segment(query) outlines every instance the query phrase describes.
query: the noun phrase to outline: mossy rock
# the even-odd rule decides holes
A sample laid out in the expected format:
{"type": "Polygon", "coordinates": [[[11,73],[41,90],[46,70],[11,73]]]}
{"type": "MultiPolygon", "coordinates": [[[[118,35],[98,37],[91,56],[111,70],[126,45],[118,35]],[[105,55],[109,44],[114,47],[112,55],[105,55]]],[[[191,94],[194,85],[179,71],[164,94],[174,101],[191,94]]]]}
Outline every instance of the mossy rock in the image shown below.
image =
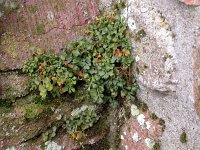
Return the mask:
{"type": "Polygon", "coordinates": [[[52,126],[56,126],[58,127],[62,125],[64,121],[64,118],[69,118],[72,110],[76,107],[76,104],[71,103],[71,102],[70,98],[64,97],[65,101],[60,100],[60,102],[59,103],[57,99],[52,99],[52,101],[53,102],[44,104],[40,103],[35,103],[39,100],[34,100],[34,98],[39,98],[36,96],[30,95],[32,96],[27,96],[23,98],[17,99],[8,112],[2,112],[0,115],[0,128],[3,130],[0,130],[0,140],[4,142],[3,147],[14,146],[20,143],[31,139],[40,135],[44,132],[50,127],[52,126]]]}
{"type": "Polygon", "coordinates": [[[1,73],[0,76],[0,100],[11,99],[15,99],[15,98],[23,96],[28,94],[29,90],[29,77],[25,75],[21,75],[16,72],[13,72],[9,73],[1,73]]]}

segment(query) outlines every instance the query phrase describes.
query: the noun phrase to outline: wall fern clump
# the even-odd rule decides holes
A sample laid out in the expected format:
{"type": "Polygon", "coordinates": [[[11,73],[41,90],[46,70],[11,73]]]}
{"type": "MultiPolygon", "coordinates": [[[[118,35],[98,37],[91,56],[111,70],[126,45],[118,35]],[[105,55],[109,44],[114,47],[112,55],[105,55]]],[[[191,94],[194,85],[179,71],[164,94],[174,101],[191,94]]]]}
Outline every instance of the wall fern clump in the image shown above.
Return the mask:
{"type": "Polygon", "coordinates": [[[110,100],[112,102],[116,100],[117,96],[125,97],[130,99],[132,94],[136,93],[137,87],[134,79],[131,75],[130,66],[134,59],[131,54],[131,44],[126,37],[127,26],[119,16],[105,15],[99,18],[98,18],[89,26],[85,32],[87,36],[86,37],[68,45],[67,47],[62,49],[63,53],[60,55],[50,54],[48,55],[44,54],[35,56],[25,64],[23,71],[29,74],[32,78],[32,90],[39,89],[40,94],[43,98],[47,98],[47,94],[51,94],[54,96],[59,96],[66,92],[70,94],[76,92],[77,86],[80,86],[76,83],[80,80],[87,89],[86,93],[90,95],[92,102],[100,104],[110,100]]]}
{"type": "MultiPolygon", "coordinates": [[[[112,107],[116,107],[118,105],[119,99],[130,99],[135,93],[137,89],[137,85],[134,78],[131,74],[131,65],[134,59],[131,53],[132,47],[127,37],[128,28],[122,17],[111,14],[104,14],[104,15],[94,20],[85,31],[85,37],[75,42],[70,43],[69,45],[61,49],[62,51],[61,55],[51,54],[41,54],[35,56],[24,65],[23,71],[31,76],[32,79],[31,90],[39,90],[41,97],[45,99],[50,95],[57,97],[64,93],[70,94],[79,92],[80,89],[85,89],[84,94],[89,96],[90,102],[95,105],[107,103],[110,103],[112,107]]],[[[87,126],[82,129],[84,130],[87,126]]]]}

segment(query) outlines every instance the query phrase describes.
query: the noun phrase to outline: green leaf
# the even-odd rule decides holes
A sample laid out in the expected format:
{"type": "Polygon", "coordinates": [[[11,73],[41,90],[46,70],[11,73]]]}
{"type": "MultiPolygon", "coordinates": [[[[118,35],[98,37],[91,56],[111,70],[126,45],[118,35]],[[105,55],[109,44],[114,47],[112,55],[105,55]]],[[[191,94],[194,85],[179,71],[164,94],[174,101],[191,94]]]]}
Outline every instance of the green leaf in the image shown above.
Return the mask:
{"type": "Polygon", "coordinates": [[[98,98],[98,94],[96,90],[97,89],[92,89],[91,88],[90,93],[91,98],[97,99],[98,98]]]}
{"type": "Polygon", "coordinates": [[[36,78],[35,80],[34,78],[34,83],[37,85],[41,84],[40,83],[40,81],[36,78]]]}
{"type": "Polygon", "coordinates": [[[52,91],[53,89],[53,85],[52,84],[48,84],[47,86],[46,84],[46,87],[48,91],[52,91]]]}
{"type": "Polygon", "coordinates": [[[39,86],[39,91],[44,92],[46,91],[45,87],[41,84],[39,86]]]}
{"type": "Polygon", "coordinates": [[[77,50],[75,50],[71,53],[76,57],[78,57],[80,54],[81,53],[77,50]]]}
{"type": "Polygon", "coordinates": [[[62,89],[62,90],[64,93],[68,91],[68,86],[64,86],[62,89]]]}
{"type": "Polygon", "coordinates": [[[99,71],[99,75],[102,76],[106,73],[103,71],[99,71]]]}
{"type": "Polygon", "coordinates": [[[50,78],[46,77],[43,81],[44,84],[50,84],[50,78]]]}

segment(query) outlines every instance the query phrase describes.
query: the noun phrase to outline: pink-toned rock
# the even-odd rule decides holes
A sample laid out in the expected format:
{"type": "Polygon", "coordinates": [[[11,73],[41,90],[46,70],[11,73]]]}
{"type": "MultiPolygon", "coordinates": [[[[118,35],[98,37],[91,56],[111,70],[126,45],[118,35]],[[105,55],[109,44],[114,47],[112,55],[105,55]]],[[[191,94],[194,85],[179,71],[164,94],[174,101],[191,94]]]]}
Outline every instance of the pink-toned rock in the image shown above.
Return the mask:
{"type": "Polygon", "coordinates": [[[200,0],[180,0],[183,2],[188,5],[190,5],[199,6],[200,4],[200,0]]]}
{"type": "Polygon", "coordinates": [[[126,122],[122,128],[120,138],[121,138],[121,142],[120,146],[122,150],[147,150],[152,149],[148,147],[153,145],[147,145],[149,144],[154,144],[159,142],[158,139],[159,135],[160,137],[162,133],[162,127],[159,123],[159,120],[154,120],[150,118],[150,112],[146,112],[141,114],[138,116],[134,118],[135,117],[132,117],[126,122]],[[143,119],[144,116],[144,123],[142,126],[142,119],[140,120],[139,118],[140,115],[143,119]]]}
{"type": "Polygon", "coordinates": [[[0,35],[1,40],[0,43],[0,70],[5,70],[20,69],[26,60],[31,57],[32,51],[41,48],[48,52],[55,53],[55,50],[64,47],[68,43],[79,38],[83,34],[83,30],[93,18],[97,15],[98,11],[98,0],[61,0],[57,1],[53,0],[45,1],[47,0],[28,0],[24,3],[20,3],[17,11],[6,15],[3,17],[1,17],[0,24],[0,34],[3,33],[5,34],[0,35]]]}

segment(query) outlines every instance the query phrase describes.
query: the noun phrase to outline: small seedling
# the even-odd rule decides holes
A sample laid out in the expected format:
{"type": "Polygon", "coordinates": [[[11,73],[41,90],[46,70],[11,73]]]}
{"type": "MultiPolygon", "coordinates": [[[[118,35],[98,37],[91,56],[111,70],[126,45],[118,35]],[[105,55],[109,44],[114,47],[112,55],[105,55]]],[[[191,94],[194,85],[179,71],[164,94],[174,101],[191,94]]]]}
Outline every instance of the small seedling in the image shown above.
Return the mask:
{"type": "Polygon", "coordinates": [[[135,41],[137,41],[141,42],[141,38],[145,37],[146,35],[146,33],[144,29],[140,29],[135,35],[135,41]]]}
{"type": "Polygon", "coordinates": [[[122,11],[126,6],[125,0],[120,0],[120,2],[118,3],[113,4],[113,10],[117,12],[119,15],[121,13],[121,9],[122,11]]]}
{"type": "Polygon", "coordinates": [[[160,119],[159,122],[160,125],[163,126],[165,125],[165,121],[162,119],[160,119]]]}
{"type": "Polygon", "coordinates": [[[163,119],[159,119],[159,123],[162,127],[163,132],[166,126],[165,125],[165,121],[163,119]]]}
{"type": "Polygon", "coordinates": [[[43,141],[45,141],[45,142],[49,140],[51,140],[56,136],[57,128],[55,125],[53,128],[42,134],[43,141]]]}
{"type": "Polygon", "coordinates": [[[148,108],[147,104],[139,100],[137,100],[136,99],[135,104],[142,112],[146,112],[148,109],[148,108]]]}
{"type": "Polygon", "coordinates": [[[154,113],[151,114],[151,119],[156,120],[158,119],[157,115],[154,113]]]}
{"type": "Polygon", "coordinates": [[[148,109],[148,107],[146,103],[142,102],[141,110],[144,112],[146,112],[148,109]]]}
{"type": "Polygon", "coordinates": [[[180,139],[181,143],[187,143],[187,135],[185,131],[180,135],[180,139]]]}
{"type": "Polygon", "coordinates": [[[161,148],[160,149],[160,144],[159,143],[155,143],[154,147],[153,145],[153,150],[160,150],[161,148]]]}

